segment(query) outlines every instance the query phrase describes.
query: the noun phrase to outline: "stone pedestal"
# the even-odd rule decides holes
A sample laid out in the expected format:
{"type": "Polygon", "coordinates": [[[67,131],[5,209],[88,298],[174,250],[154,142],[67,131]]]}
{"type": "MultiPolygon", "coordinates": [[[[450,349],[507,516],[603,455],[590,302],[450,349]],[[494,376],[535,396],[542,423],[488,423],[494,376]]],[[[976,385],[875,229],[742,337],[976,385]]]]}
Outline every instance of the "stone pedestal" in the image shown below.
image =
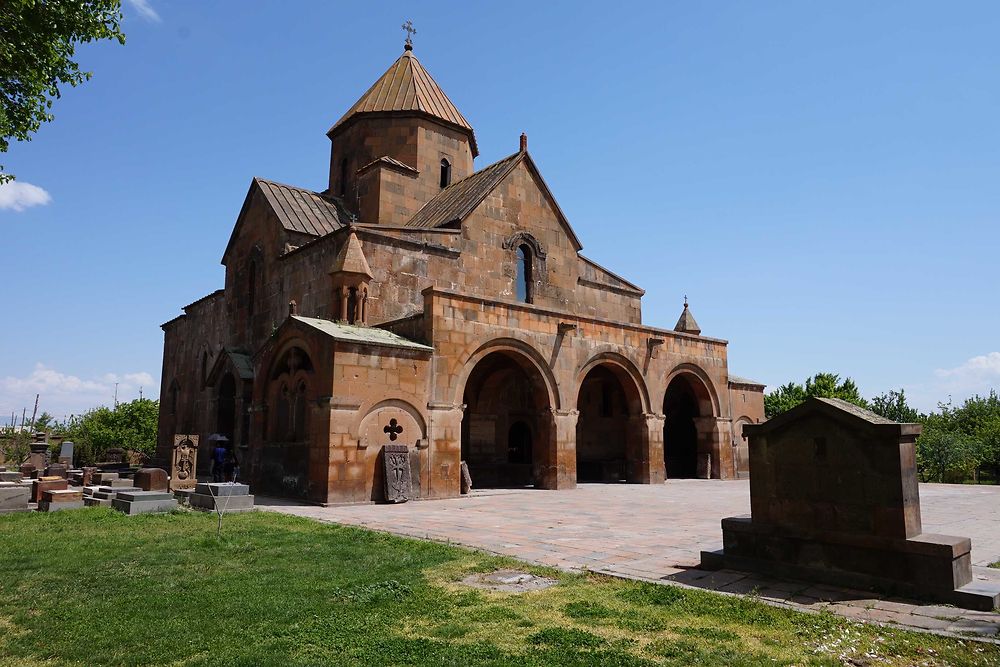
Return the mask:
{"type": "Polygon", "coordinates": [[[198,483],[194,492],[190,494],[188,501],[192,508],[201,511],[221,511],[225,513],[233,513],[251,511],[254,506],[254,496],[249,494],[249,486],[244,484],[222,482],[224,483],[198,483]]]}
{"type": "Polygon", "coordinates": [[[1000,587],[972,582],[969,538],[922,533],[914,445],[921,428],[918,424],[897,424],[841,400],[812,398],[765,423],[745,425],[743,431],[749,437],[751,504],[751,516],[722,519],[724,550],[702,553],[703,569],[732,568],[874,591],[879,593],[929,599],[973,609],[992,610],[1000,601],[1000,587]]]}
{"type": "Polygon", "coordinates": [[[48,444],[44,442],[34,442],[29,445],[30,451],[28,463],[33,466],[37,470],[44,470],[48,464],[49,460],[49,453],[48,444]]]}
{"type": "Polygon", "coordinates": [[[169,492],[157,491],[118,491],[111,503],[111,508],[129,515],[148,513],[165,513],[178,507],[177,502],[169,492]]]}

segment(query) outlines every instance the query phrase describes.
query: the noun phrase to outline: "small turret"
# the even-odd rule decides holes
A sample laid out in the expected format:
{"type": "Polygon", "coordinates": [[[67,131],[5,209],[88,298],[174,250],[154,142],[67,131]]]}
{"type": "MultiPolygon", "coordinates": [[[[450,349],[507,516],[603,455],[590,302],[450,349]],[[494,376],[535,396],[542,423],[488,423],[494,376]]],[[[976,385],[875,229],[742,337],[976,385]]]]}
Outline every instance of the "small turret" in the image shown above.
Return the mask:
{"type": "Polygon", "coordinates": [[[337,318],[349,324],[367,325],[367,303],[369,283],[373,277],[359,241],[352,230],[335,260],[330,272],[334,290],[334,308],[337,318]]]}
{"type": "Polygon", "coordinates": [[[701,330],[694,317],[690,312],[687,297],[685,295],[684,302],[683,311],[674,328],[675,331],[685,333],[696,335],[701,335],[701,330]]]}

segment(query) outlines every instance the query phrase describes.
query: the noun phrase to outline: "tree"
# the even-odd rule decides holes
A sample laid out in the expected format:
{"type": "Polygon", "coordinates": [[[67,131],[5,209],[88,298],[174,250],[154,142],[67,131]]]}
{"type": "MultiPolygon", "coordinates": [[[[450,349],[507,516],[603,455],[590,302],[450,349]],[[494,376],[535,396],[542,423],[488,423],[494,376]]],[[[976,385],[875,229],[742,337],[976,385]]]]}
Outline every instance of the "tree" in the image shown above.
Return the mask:
{"type": "Polygon", "coordinates": [[[807,379],[804,386],[791,382],[765,395],[765,413],[768,419],[805,401],[807,397],[837,398],[867,408],[868,404],[861,395],[855,382],[850,378],[846,378],[841,382],[839,374],[829,373],[818,373],[807,379]]]}
{"type": "MultiPolygon", "coordinates": [[[[54,119],[50,111],[54,99],[61,97],[59,86],[65,84],[76,86],[92,77],[92,72],[81,71],[73,58],[76,44],[111,38],[124,45],[125,37],[120,28],[121,14],[119,0],[7,0],[0,4],[0,152],[8,152],[10,140],[29,141],[42,124],[54,119]]],[[[14,179],[12,175],[3,173],[0,165],[0,183],[14,179]]]]}
{"type": "Polygon", "coordinates": [[[72,418],[65,429],[65,437],[77,444],[79,461],[89,464],[103,459],[105,452],[109,449],[116,447],[141,452],[148,455],[155,453],[159,406],[159,402],[148,399],[138,399],[125,403],[121,403],[114,408],[102,407],[94,408],[81,416],[72,418]]]}
{"type": "Polygon", "coordinates": [[[897,391],[892,390],[874,397],[870,403],[871,411],[890,420],[902,423],[915,423],[921,421],[921,414],[907,403],[904,389],[897,391]]]}

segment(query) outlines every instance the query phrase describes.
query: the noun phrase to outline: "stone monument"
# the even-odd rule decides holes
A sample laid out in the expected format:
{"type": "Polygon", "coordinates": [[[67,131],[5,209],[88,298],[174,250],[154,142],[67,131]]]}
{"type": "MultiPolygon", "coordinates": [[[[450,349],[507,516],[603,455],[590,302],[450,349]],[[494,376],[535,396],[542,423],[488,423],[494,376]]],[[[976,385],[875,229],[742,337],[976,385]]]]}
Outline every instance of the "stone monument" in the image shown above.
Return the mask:
{"type": "Polygon", "coordinates": [[[191,508],[203,511],[221,511],[225,513],[233,513],[251,511],[254,507],[254,496],[249,494],[249,485],[232,482],[220,482],[218,483],[198,483],[194,492],[187,498],[191,508]]]}
{"type": "Polygon", "coordinates": [[[47,490],[42,493],[42,496],[38,503],[38,511],[45,512],[50,512],[71,509],[77,509],[85,506],[83,499],[83,493],[81,489],[64,489],[60,490],[47,490]]]}
{"type": "Polygon", "coordinates": [[[744,425],[743,434],[749,438],[751,515],[722,519],[724,549],[720,552],[702,552],[703,569],[728,568],[933,600],[973,609],[992,610],[1000,600],[1000,589],[984,583],[972,583],[970,538],[922,533],[914,445],[922,426],[896,423],[839,399],[813,398],[763,423],[744,425]]]}
{"type": "Polygon", "coordinates": [[[168,483],[167,474],[165,470],[158,468],[141,468],[135,474],[133,478],[133,485],[145,491],[159,491],[166,492],[168,489],[168,483]]]}
{"type": "Polygon", "coordinates": [[[197,483],[196,472],[197,456],[199,441],[199,435],[178,435],[174,436],[171,464],[170,483],[170,489],[174,491],[196,488],[197,483]]]}
{"type": "Polygon", "coordinates": [[[58,463],[71,467],[73,463],[74,451],[74,443],[71,441],[65,441],[61,443],[60,452],[58,459],[58,463]]]}
{"type": "Polygon", "coordinates": [[[111,503],[112,509],[131,515],[149,513],[164,513],[179,507],[172,494],[166,491],[126,491],[118,489],[111,503]]]}
{"type": "Polygon", "coordinates": [[[0,482],[0,514],[24,511],[28,511],[28,505],[31,495],[31,487],[14,482],[0,482]]]}
{"type": "Polygon", "coordinates": [[[407,445],[388,444],[383,446],[385,485],[385,501],[389,503],[400,503],[408,501],[412,494],[408,449],[407,445]]]}

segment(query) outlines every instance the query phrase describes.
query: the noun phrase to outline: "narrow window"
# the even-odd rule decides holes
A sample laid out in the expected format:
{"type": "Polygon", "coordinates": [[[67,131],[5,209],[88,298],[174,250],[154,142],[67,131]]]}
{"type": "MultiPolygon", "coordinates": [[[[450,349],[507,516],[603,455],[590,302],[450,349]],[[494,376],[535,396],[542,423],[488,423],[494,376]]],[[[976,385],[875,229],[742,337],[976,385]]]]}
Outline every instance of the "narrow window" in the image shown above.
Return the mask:
{"type": "Polygon", "coordinates": [[[256,261],[251,260],[248,279],[248,315],[252,318],[255,312],[256,293],[257,271],[256,261]]]}
{"type": "Polygon", "coordinates": [[[441,161],[440,182],[440,187],[444,188],[451,184],[451,165],[449,161],[443,158],[441,161]]]}
{"type": "Polygon", "coordinates": [[[517,272],[516,281],[516,296],[518,300],[527,303],[532,303],[532,297],[531,291],[532,281],[532,254],[530,248],[526,245],[522,245],[517,248],[516,255],[516,268],[517,272]]]}
{"type": "Polygon", "coordinates": [[[177,415],[179,393],[180,389],[178,384],[175,379],[171,384],[169,392],[170,396],[169,411],[170,415],[177,415]]]}
{"type": "Polygon", "coordinates": [[[208,356],[207,351],[203,351],[201,359],[201,381],[203,386],[207,380],[207,370],[208,356]]]}
{"type": "Polygon", "coordinates": [[[349,288],[347,306],[347,324],[355,324],[358,318],[358,292],[357,288],[353,287],[349,288]]]}
{"type": "Polygon", "coordinates": [[[347,192],[347,180],[348,162],[346,158],[341,160],[340,166],[339,187],[340,196],[345,196],[347,192]]]}

